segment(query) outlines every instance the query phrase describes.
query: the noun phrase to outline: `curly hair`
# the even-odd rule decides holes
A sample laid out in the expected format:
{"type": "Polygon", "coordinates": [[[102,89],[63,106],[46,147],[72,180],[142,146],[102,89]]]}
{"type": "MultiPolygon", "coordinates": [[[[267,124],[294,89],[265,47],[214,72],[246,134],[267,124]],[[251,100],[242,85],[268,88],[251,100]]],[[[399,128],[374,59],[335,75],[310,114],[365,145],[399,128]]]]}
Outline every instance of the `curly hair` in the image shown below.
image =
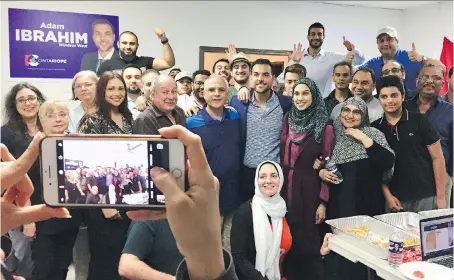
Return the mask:
{"type": "MultiPolygon", "coordinates": [[[[16,136],[25,138],[29,137],[28,130],[27,126],[23,118],[20,114],[17,109],[16,102],[16,97],[19,92],[24,89],[28,89],[32,91],[37,95],[37,99],[40,104],[44,102],[45,98],[41,92],[34,86],[30,84],[25,82],[21,82],[13,86],[10,91],[7,95],[5,99],[5,103],[6,115],[8,119],[6,124],[13,132],[16,136]]],[[[37,126],[40,131],[42,130],[41,122],[37,116],[37,126]]]]}

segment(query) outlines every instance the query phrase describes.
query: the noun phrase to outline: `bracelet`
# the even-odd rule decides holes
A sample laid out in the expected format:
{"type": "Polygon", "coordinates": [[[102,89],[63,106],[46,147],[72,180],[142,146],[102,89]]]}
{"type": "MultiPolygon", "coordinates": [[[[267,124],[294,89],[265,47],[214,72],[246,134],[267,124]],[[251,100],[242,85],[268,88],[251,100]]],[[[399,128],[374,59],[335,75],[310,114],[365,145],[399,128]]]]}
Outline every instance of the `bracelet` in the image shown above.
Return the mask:
{"type": "Polygon", "coordinates": [[[161,42],[163,45],[168,43],[169,41],[167,37],[164,41],[161,41],[161,42]]]}

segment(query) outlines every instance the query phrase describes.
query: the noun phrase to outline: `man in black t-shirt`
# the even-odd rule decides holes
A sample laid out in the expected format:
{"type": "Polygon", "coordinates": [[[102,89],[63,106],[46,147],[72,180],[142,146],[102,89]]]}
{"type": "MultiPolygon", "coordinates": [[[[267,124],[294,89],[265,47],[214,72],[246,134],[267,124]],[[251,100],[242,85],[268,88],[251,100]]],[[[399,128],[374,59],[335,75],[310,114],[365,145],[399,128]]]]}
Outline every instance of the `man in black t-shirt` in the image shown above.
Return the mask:
{"type": "Polygon", "coordinates": [[[139,45],[137,35],[130,31],[125,31],[121,33],[117,44],[118,44],[119,51],[114,53],[110,60],[108,60],[101,64],[97,72],[98,76],[102,75],[105,71],[117,71],[121,74],[121,70],[128,64],[134,64],[141,68],[142,72],[143,72],[147,69],[163,70],[171,68],[175,65],[175,59],[174,54],[164,31],[157,27],[155,30],[156,35],[163,45],[164,54],[163,57],[159,57],[155,58],[146,56],[137,56],[137,52],[139,45]]]}
{"type": "Polygon", "coordinates": [[[119,264],[119,272],[121,276],[131,280],[140,279],[167,279],[175,275],[179,264],[183,259],[183,257],[177,248],[176,241],[171,230],[167,219],[160,220],[140,221],[135,221],[131,224],[119,264]]]}
{"type": "Polygon", "coordinates": [[[383,117],[373,122],[372,126],[383,132],[390,146],[395,151],[395,167],[392,179],[383,185],[383,189],[387,204],[387,211],[405,211],[416,212],[446,207],[445,192],[445,180],[446,168],[440,141],[440,136],[437,129],[425,115],[417,113],[412,113],[402,107],[405,91],[402,79],[393,75],[381,78],[377,86],[377,91],[380,103],[384,111],[383,117]]]}

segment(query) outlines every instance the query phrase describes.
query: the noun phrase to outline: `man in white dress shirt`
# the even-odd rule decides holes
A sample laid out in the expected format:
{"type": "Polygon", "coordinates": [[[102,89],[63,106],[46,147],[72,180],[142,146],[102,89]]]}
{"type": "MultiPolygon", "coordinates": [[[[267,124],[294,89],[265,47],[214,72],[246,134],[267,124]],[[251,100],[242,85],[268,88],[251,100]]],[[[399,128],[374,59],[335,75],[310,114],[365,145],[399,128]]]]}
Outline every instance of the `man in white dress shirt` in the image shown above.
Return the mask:
{"type": "MultiPolygon", "coordinates": [[[[352,63],[352,65],[361,65],[365,60],[364,55],[349,41],[344,39],[343,44],[349,52],[347,54],[343,54],[325,50],[322,47],[325,37],[325,27],[320,23],[315,21],[309,28],[307,38],[309,45],[309,49],[302,50],[302,46],[299,42],[298,46],[294,45],[294,50],[290,57],[289,65],[298,63],[304,66],[307,70],[307,77],[311,78],[316,84],[322,94],[323,98],[327,97],[330,93],[333,87],[332,78],[332,70],[335,64],[341,61],[346,60],[352,63]]],[[[277,78],[279,83],[284,83],[284,78],[283,73],[277,78]]]]}

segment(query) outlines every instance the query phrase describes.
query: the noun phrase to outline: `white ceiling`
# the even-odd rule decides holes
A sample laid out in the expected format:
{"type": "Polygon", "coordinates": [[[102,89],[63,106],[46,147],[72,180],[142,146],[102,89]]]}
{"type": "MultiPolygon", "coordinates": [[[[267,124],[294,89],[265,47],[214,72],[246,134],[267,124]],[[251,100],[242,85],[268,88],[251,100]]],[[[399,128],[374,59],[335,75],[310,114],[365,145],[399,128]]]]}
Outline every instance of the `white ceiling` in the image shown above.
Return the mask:
{"type": "Polygon", "coordinates": [[[389,9],[398,10],[404,10],[408,8],[418,7],[421,6],[441,2],[439,1],[314,1],[312,2],[325,3],[343,5],[358,6],[369,7],[389,9]]]}

